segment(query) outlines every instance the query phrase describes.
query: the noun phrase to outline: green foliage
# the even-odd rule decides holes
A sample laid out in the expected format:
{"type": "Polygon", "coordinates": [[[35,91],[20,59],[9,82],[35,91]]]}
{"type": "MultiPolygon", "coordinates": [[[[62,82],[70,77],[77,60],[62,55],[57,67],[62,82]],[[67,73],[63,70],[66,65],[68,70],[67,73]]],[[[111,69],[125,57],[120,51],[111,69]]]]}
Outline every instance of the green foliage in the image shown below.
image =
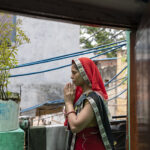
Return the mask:
{"type": "Polygon", "coordinates": [[[30,41],[30,40],[21,28],[20,26],[22,23],[22,21],[21,20],[17,20],[16,24],[13,24],[12,20],[12,16],[7,14],[7,15],[3,13],[0,13],[0,98],[6,100],[4,99],[8,99],[8,97],[10,94],[10,93],[7,89],[8,83],[9,85],[9,81],[8,79],[10,75],[10,69],[14,68],[18,63],[17,59],[16,58],[19,46],[24,45],[22,44],[29,43],[30,41]],[[16,42],[13,42],[11,41],[12,31],[16,30],[16,35],[14,41],[16,42]]]}
{"type": "MultiPolygon", "coordinates": [[[[113,29],[103,28],[94,27],[86,26],[81,26],[80,29],[80,41],[81,47],[85,49],[90,48],[96,47],[102,45],[112,43],[118,41],[123,40],[125,39],[125,35],[123,31],[113,29]]],[[[116,52],[114,51],[110,53],[107,53],[107,57],[116,57],[116,52]]],[[[111,45],[114,46],[116,45],[111,45]]]]}

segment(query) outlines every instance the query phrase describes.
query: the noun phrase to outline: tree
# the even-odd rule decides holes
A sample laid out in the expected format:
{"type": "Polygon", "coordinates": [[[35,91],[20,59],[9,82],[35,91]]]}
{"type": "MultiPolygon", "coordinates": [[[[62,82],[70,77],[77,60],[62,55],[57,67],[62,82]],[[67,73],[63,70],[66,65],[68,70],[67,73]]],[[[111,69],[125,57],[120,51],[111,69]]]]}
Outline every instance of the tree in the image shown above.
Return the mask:
{"type": "Polygon", "coordinates": [[[3,14],[5,13],[0,13],[0,99],[7,100],[9,96],[10,93],[7,89],[7,87],[9,83],[8,79],[10,75],[10,69],[13,69],[18,63],[18,62],[16,58],[19,46],[23,45],[21,44],[29,43],[30,41],[26,34],[24,32],[21,28],[22,21],[20,19],[14,24],[12,21],[12,17],[14,16],[3,14]],[[14,39],[15,42],[12,42],[11,36],[12,38],[12,33],[15,29],[16,33],[16,35],[14,39]]]}
{"type": "MultiPolygon", "coordinates": [[[[116,42],[116,41],[125,40],[125,33],[123,31],[119,30],[112,29],[108,28],[102,28],[87,26],[81,26],[80,31],[80,44],[81,44],[80,46],[85,49],[86,47],[86,49],[95,47],[106,44],[116,42]]],[[[110,53],[107,53],[107,57],[114,57],[116,56],[116,52],[114,51],[110,53]]]]}

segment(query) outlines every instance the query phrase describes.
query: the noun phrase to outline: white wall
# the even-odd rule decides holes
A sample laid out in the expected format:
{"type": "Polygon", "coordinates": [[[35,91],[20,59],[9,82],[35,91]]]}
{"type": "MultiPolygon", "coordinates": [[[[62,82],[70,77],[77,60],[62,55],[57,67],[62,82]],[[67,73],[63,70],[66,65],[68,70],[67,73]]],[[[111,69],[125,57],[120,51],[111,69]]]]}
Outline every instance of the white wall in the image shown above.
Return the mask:
{"type": "MultiPolygon", "coordinates": [[[[17,16],[17,19],[21,19],[23,22],[22,28],[31,40],[31,44],[25,44],[19,48],[18,56],[19,64],[21,64],[57,56],[74,52],[79,51],[79,34],[80,27],[77,25],[57,22],[38,19],[19,16],[17,16]]],[[[19,92],[21,86],[22,91],[21,102],[21,107],[22,109],[50,100],[56,99],[63,98],[63,94],[62,90],[64,85],[70,78],[70,67],[54,71],[35,75],[30,76],[18,77],[9,79],[11,83],[10,88],[11,91],[19,92]]],[[[33,72],[50,69],[56,67],[70,63],[71,63],[71,59],[67,59],[59,61],[46,63],[39,65],[15,69],[11,71],[11,75],[33,72]]]]}

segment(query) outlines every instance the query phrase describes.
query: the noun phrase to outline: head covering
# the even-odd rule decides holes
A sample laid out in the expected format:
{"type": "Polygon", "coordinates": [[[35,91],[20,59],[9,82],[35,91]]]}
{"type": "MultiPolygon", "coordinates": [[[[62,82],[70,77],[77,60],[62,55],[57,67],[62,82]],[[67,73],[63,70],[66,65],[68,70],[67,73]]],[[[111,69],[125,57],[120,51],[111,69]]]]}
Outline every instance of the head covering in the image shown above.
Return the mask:
{"type": "MultiPolygon", "coordinates": [[[[106,91],[105,88],[101,75],[95,63],[90,59],[85,57],[81,57],[76,60],[72,60],[76,65],[81,75],[87,84],[89,84],[90,87],[91,85],[92,90],[97,92],[98,93],[106,100],[108,99],[108,96],[106,91]]],[[[76,93],[74,102],[76,102],[80,96],[83,92],[82,93],[82,88],[78,86],[76,88],[76,93]]]]}

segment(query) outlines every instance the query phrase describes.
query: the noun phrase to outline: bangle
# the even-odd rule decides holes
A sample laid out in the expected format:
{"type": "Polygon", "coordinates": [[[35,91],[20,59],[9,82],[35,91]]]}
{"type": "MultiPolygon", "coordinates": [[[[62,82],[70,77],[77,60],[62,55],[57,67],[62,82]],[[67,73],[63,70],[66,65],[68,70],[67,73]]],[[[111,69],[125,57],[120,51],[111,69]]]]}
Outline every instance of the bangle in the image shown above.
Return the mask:
{"type": "Polygon", "coordinates": [[[77,113],[75,111],[71,111],[67,113],[65,113],[66,118],[67,116],[68,118],[68,115],[72,113],[77,113]]]}

